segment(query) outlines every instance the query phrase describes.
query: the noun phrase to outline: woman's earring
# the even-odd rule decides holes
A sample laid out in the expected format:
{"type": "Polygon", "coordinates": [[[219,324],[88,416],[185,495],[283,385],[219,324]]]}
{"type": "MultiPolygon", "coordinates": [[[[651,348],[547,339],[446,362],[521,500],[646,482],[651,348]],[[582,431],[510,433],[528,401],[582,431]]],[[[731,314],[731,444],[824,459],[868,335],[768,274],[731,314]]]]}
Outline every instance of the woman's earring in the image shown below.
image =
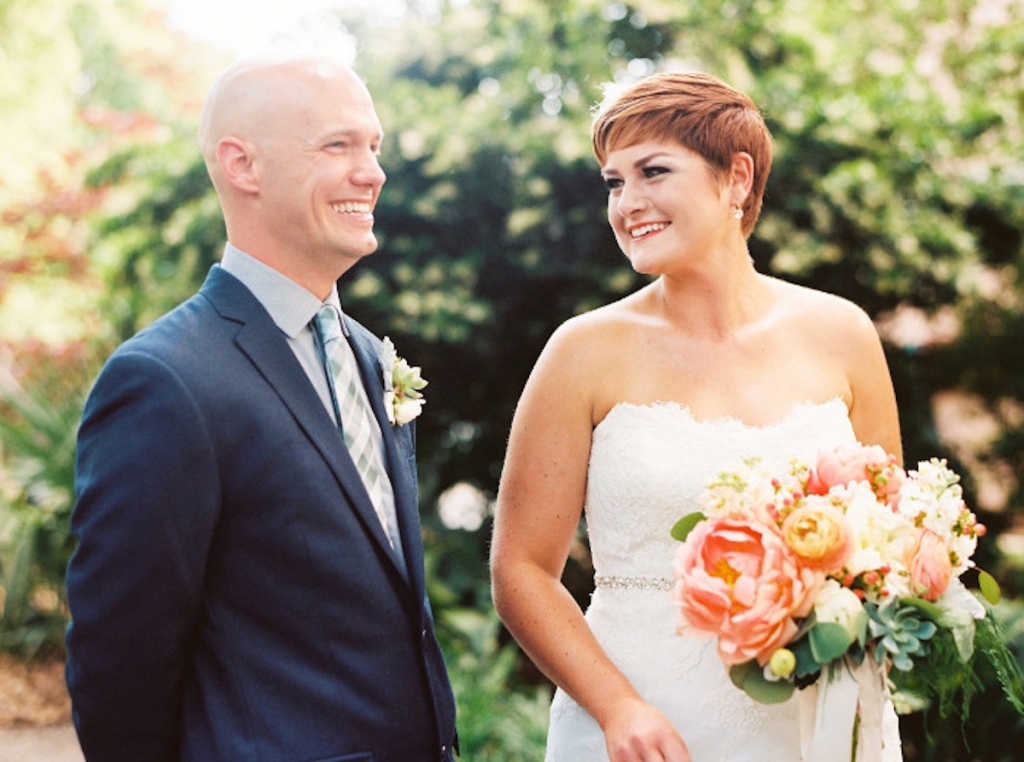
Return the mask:
{"type": "Polygon", "coordinates": [[[745,214],[740,206],[736,206],[733,211],[732,216],[737,220],[741,220],[745,214]]]}

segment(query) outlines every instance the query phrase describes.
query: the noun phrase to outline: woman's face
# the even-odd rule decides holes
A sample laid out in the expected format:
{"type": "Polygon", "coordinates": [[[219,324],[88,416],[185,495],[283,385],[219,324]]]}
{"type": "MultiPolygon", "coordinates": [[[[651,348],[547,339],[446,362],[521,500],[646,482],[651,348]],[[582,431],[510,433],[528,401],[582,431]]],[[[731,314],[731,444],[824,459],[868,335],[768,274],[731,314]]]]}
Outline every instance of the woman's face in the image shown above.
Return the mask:
{"type": "Polygon", "coordinates": [[[601,171],[608,188],[608,218],[619,245],[637,272],[655,275],[696,267],[725,244],[726,237],[739,230],[740,222],[733,217],[732,193],[728,184],[719,180],[704,157],[673,141],[648,141],[611,150],[601,171]]]}

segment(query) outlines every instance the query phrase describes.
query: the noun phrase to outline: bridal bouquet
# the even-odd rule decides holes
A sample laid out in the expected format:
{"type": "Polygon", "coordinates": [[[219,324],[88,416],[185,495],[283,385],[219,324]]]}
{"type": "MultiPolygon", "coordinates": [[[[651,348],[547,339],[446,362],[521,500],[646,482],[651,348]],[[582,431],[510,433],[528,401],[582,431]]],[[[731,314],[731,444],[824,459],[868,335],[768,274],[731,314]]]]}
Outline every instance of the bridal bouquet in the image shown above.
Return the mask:
{"type": "MultiPolygon", "coordinates": [[[[973,565],[972,556],[985,528],[964,503],[958,476],[941,460],[931,459],[906,472],[879,446],[852,445],[821,453],[814,464],[793,461],[784,473],[772,473],[756,458],[716,477],[703,493],[700,512],[682,518],[673,529],[673,537],[682,541],[674,562],[676,584],[672,596],[681,613],[680,634],[718,638],[718,652],[734,683],[761,703],[785,701],[798,688],[810,686],[824,671],[826,682],[840,669],[868,668],[886,691],[901,677],[926,700],[936,697],[947,712],[959,690],[967,700],[978,681],[970,667],[976,646],[990,658],[1012,703],[1024,713],[1016,664],[999,637],[993,616],[959,578],[973,565]]],[[[980,590],[991,603],[998,601],[999,589],[991,575],[979,571],[980,590]]]]}

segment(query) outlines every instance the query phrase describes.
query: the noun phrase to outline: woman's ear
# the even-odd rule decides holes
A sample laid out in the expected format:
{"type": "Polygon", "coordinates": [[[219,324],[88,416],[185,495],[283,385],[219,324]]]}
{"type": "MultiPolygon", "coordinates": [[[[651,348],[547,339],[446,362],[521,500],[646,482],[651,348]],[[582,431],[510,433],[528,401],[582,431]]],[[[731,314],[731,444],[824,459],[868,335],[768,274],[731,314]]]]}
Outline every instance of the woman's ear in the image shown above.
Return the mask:
{"type": "Polygon", "coordinates": [[[224,179],[233,187],[243,192],[254,193],[259,190],[257,165],[254,148],[249,142],[237,137],[224,137],[216,146],[216,158],[224,179]]]}
{"type": "Polygon", "coordinates": [[[734,196],[731,201],[735,206],[742,207],[752,188],[754,172],[754,163],[752,158],[747,152],[738,152],[733,155],[730,169],[729,180],[730,189],[734,196]]]}

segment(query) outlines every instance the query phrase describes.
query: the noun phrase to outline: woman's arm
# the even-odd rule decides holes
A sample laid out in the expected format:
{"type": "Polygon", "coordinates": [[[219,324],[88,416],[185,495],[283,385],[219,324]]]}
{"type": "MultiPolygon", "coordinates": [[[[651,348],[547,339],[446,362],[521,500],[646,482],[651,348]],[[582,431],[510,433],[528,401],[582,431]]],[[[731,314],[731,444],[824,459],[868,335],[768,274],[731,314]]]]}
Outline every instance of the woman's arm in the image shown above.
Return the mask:
{"type": "Polygon", "coordinates": [[[903,455],[897,404],[889,369],[878,333],[870,319],[861,309],[852,306],[849,322],[846,365],[852,398],[850,417],[859,441],[869,445],[879,445],[892,454],[902,463],[903,455]]]}
{"type": "Polygon", "coordinates": [[[592,634],[577,604],[560,580],[583,508],[593,425],[593,390],[598,382],[601,364],[588,358],[587,326],[571,322],[557,331],[537,362],[517,407],[499,490],[491,555],[493,597],[498,614],[531,659],[598,721],[604,731],[612,762],[653,759],[686,762],[690,759],[679,736],[660,712],[644,702],[621,672],[612,664],[592,634]]]}

